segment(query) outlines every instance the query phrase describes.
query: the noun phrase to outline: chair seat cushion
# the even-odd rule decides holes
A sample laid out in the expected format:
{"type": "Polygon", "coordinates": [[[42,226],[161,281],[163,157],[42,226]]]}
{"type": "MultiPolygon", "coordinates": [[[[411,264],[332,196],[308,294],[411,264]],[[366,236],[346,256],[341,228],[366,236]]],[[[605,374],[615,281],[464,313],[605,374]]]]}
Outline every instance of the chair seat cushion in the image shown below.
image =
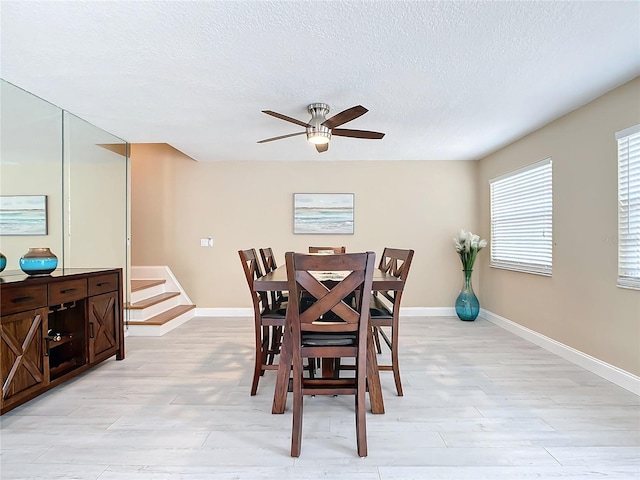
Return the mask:
{"type": "Polygon", "coordinates": [[[304,332],[302,336],[302,344],[306,346],[351,346],[356,344],[356,333],[326,333],[304,332]]]}
{"type": "Polygon", "coordinates": [[[381,300],[372,295],[370,303],[370,313],[371,317],[384,318],[393,318],[393,314],[391,311],[381,300]]]}
{"type": "Polygon", "coordinates": [[[274,305],[267,308],[262,312],[262,318],[286,318],[287,301],[282,301],[284,302],[279,302],[274,305]]]}

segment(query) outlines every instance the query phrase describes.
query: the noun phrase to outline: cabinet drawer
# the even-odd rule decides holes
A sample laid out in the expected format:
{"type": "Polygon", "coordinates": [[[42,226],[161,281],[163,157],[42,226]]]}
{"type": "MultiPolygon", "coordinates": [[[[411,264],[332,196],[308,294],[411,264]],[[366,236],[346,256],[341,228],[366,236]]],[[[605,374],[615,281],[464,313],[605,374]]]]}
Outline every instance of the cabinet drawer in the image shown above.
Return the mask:
{"type": "Polygon", "coordinates": [[[56,305],[82,299],[87,296],[87,280],[85,279],[69,280],[49,284],[49,305],[56,305]]]}
{"type": "Polygon", "coordinates": [[[113,291],[118,290],[118,275],[115,273],[111,274],[108,274],[92,277],[88,279],[88,295],[91,296],[113,291]]]}
{"type": "Polygon", "coordinates": [[[0,312],[3,316],[8,314],[20,312],[47,306],[47,285],[22,286],[21,284],[19,288],[3,288],[0,294],[0,312]]]}

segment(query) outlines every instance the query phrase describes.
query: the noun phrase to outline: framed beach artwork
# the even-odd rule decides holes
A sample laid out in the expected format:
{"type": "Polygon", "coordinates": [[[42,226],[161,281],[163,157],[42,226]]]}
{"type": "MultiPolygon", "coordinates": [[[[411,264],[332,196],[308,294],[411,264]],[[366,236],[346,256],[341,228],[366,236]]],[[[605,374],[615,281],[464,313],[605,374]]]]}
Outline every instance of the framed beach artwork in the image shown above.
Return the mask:
{"type": "Polygon", "coordinates": [[[294,193],[294,234],[354,234],[354,194],[350,193],[294,193]]]}
{"type": "Polygon", "coordinates": [[[0,235],[47,235],[47,195],[0,195],[0,235]]]}

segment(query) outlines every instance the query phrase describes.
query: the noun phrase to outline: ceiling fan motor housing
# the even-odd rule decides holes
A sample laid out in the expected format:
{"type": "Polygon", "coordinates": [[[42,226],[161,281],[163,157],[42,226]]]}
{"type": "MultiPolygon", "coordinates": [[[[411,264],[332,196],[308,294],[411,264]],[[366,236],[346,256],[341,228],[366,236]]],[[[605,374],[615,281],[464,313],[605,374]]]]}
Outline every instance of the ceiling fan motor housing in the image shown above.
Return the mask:
{"type": "Polygon", "coordinates": [[[308,141],[315,144],[325,144],[329,142],[331,138],[331,130],[322,124],[326,119],[326,115],[329,113],[330,109],[328,105],[323,103],[314,103],[307,106],[308,111],[311,115],[311,120],[307,123],[312,126],[306,128],[308,141]]]}

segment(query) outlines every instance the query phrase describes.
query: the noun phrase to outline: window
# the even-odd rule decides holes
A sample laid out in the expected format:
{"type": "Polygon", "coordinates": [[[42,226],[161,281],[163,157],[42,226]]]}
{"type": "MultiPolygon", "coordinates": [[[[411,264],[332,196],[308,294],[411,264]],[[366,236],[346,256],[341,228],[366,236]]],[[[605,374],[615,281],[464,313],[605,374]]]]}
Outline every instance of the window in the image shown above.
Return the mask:
{"type": "Polygon", "coordinates": [[[640,289],[640,124],[616,133],[616,137],[618,144],[618,277],[617,284],[622,287],[640,289]]]}
{"type": "Polygon", "coordinates": [[[552,270],[552,160],[549,158],[505,175],[490,180],[491,210],[491,266],[493,267],[551,276],[552,270]]]}

